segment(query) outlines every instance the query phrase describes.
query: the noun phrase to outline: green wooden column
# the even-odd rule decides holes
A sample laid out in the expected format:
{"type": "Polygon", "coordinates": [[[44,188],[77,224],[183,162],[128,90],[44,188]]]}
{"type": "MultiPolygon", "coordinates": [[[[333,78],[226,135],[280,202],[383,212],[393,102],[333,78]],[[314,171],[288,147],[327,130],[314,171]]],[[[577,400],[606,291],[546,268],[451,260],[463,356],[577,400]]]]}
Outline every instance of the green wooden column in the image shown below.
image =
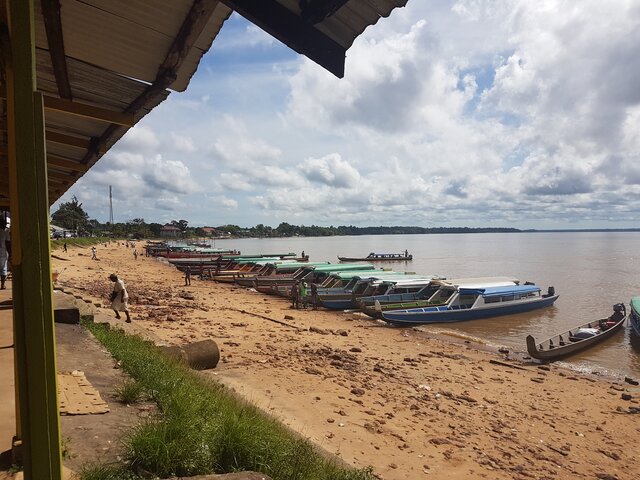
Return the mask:
{"type": "Polygon", "coordinates": [[[12,237],[12,260],[15,352],[17,376],[19,429],[26,479],[48,479],[59,480],[61,476],[61,457],[55,355],[49,234],[49,212],[43,102],[41,94],[36,91],[34,10],[33,0],[9,0],[9,19],[11,50],[11,60],[7,68],[7,86],[10,199],[12,237]]]}

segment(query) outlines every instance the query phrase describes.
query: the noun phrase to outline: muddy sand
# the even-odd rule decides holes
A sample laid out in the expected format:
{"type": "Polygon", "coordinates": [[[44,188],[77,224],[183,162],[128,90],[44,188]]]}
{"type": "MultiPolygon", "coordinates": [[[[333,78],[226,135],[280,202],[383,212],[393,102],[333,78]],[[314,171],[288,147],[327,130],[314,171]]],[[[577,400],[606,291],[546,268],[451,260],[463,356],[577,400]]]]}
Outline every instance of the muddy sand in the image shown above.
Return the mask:
{"type": "Polygon", "coordinates": [[[236,286],[192,279],[192,285],[185,288],[182,274],[164,261],[140,256],[134,261],[133,249],[115,243],[98,247],[98,261],[92,261],[90,248],[70,247],[68,253],[56,249],[53,267],[60,273],[58,282],[106,305],[113,284],[107,278],[113,271],[125,280],[130,294],[133,321],[168,343],[178,344],[207,339],[216,340],[222,353],[218,367],[208,373],[317,444],[357,467],[371,465],[381,479],[442,479],[457,478],[520,479],[640,479],[639,453],[640,421],[640,389],[622,380],[584,375],[554,367],[514,361],[506,355],[476,348],[473,343],[450,342],[408,329],[393,328],[354,313],[291,309],[287,301],[236,286]]]}

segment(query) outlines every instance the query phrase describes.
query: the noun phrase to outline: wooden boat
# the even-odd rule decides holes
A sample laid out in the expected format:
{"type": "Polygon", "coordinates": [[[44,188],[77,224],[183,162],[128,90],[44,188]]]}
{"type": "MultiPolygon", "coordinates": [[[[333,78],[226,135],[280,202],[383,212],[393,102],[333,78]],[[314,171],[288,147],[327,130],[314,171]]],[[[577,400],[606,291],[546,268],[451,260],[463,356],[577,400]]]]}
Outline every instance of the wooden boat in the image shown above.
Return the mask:
{"type": "Polygon", "coordinates": [[[416,292],[421,289],[437,276],[431,275],[409,275],[402,273],[394,272],[394,273],[372,274],[374,275],[362,274],[360,278],[355,277],[347,286],[341,289],[318,289],[318,302],[324,307],[329,309],[338,310],[353,308],[357,308],[356,300],[362,297],[366,297],[374,295],[382,295],[394,293],[407,293],[416,292]]]}
{"type": "Polygon", "coordinates": [[[539,343],[535,341],[534,337],[529,334],[526,338],[527,350],[530,356],[542,360],[556,360],[578,352],[588,348],[606,339],[611,337],[620,331],[626,318],[626,309],[624,304],[618,303],[613,306],[614,312],[610,317],[585,323],[539,343]]]}
{"type": "Polygon", "coordinates": [[[516,285],[521,282],[515,277],[495,277],[481,277],[450,279],[436,279],[417,292],[397,294],[381,295],[357,298],[356,302],[361,311],[372,318],[382,319],[382,311],[391,310],[401,310],[426,307],[434,305],[442,305],[446,303],[456,287],[476,288],[509,285],[516,285]],[[444,291],[438,291],[443,286],[450,287],[444,291]],[[450,293],[445,295],[446,290],[450,293]],[[436,293],[440,294],[434,297],[436,293]]]}
{"type": "Polygon", "coordinates": [[[402,253],[379,253],[371,252],[368,256],[364,257],[350,257],[338,256],[338,260],[346,262],[357,261],[408,261],[412,260],[412,255],[406,251],[402,253]]]}
{"type": "Polygon", "coordinates": [[[631,298],[630,307],[630,311],[629,316],[630,324],[634,333],[640,336],[640,296],[631,298]]]}
{"type": "Polygon", "coordinates": [[[382,319],[389,323],[397,325],[412,325],[472,320],[525,312],[552,305],[558,298],[553,287],[549,287],[548,293],[543,295],[539,287],[532,284],[523,285],[507,285],[492,287],[471,288],[455,286],[455,291],[450,292],[450,287],[446,286],[441,287],[429,300],[438,303],[446,297],[446,301],[442,304],[418,308],[382,311],[382,319]]]}

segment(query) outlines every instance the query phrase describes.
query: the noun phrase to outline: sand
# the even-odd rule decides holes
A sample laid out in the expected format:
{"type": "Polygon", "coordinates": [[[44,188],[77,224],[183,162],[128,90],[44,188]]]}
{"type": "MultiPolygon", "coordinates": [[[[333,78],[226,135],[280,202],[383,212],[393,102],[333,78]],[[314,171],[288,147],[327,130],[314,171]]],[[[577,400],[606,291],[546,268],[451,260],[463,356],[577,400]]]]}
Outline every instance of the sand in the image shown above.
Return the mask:
{"type": "Polygon", "coordinates": [[[165,262],[141,256],[134,260],[133,249],[115,243],[98,247],[98,261],[92,261],[90,248],[70,247],[67,254],[57,249],[53,263],[61,285],[73,288],[105,305],[113,284],[107,278],[112,271],[123,278],[129,288],[133,321],[166,342],[178,344],[213,338],[222,350],[219,366],[208,373],[329,452],[336,453],[347,463],[359,467],[370,465],[381,479],[446,479],[451,478],[528,479],[567,478],[640,479],[638,444],[640,427],[640,389],[622,380],[581,374],[551,366],[517,362],[505,354],[477,349],[473,342],[448,342],[440,338],[429,338],[410,329],[393,328],[354,313],[290,309],[289,302],[241,287],[192,279],[192,285],[185,288],[182,274],[165,262]]]}

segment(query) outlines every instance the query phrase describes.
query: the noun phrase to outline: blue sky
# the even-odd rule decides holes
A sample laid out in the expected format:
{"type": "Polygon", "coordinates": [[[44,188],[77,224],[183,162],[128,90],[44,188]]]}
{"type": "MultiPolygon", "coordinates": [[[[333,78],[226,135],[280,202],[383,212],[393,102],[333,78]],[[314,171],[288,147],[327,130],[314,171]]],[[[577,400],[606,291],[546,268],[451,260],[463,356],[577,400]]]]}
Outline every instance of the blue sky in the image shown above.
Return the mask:
{"type": "Polygon", "coordinates": [[[108,186],[113,184],[115,221],[140,217],[160,223],[185,218],[193,225],[317,224],[324,225],[514,226],[521,228],[611,228],[638,227],[640,214],[640,89],[636,84],[640,74],[640,4],[631,0],[593,1],[462,0],[458,1],[410,0],[407,4],[365,31],[348,51],[344,79],[338,79],[236,15],[227,21],[185,93],[175,93],[138,124],[61,199],[66,201],[76,194],[92,218],[108,219],[108,186]]]}

